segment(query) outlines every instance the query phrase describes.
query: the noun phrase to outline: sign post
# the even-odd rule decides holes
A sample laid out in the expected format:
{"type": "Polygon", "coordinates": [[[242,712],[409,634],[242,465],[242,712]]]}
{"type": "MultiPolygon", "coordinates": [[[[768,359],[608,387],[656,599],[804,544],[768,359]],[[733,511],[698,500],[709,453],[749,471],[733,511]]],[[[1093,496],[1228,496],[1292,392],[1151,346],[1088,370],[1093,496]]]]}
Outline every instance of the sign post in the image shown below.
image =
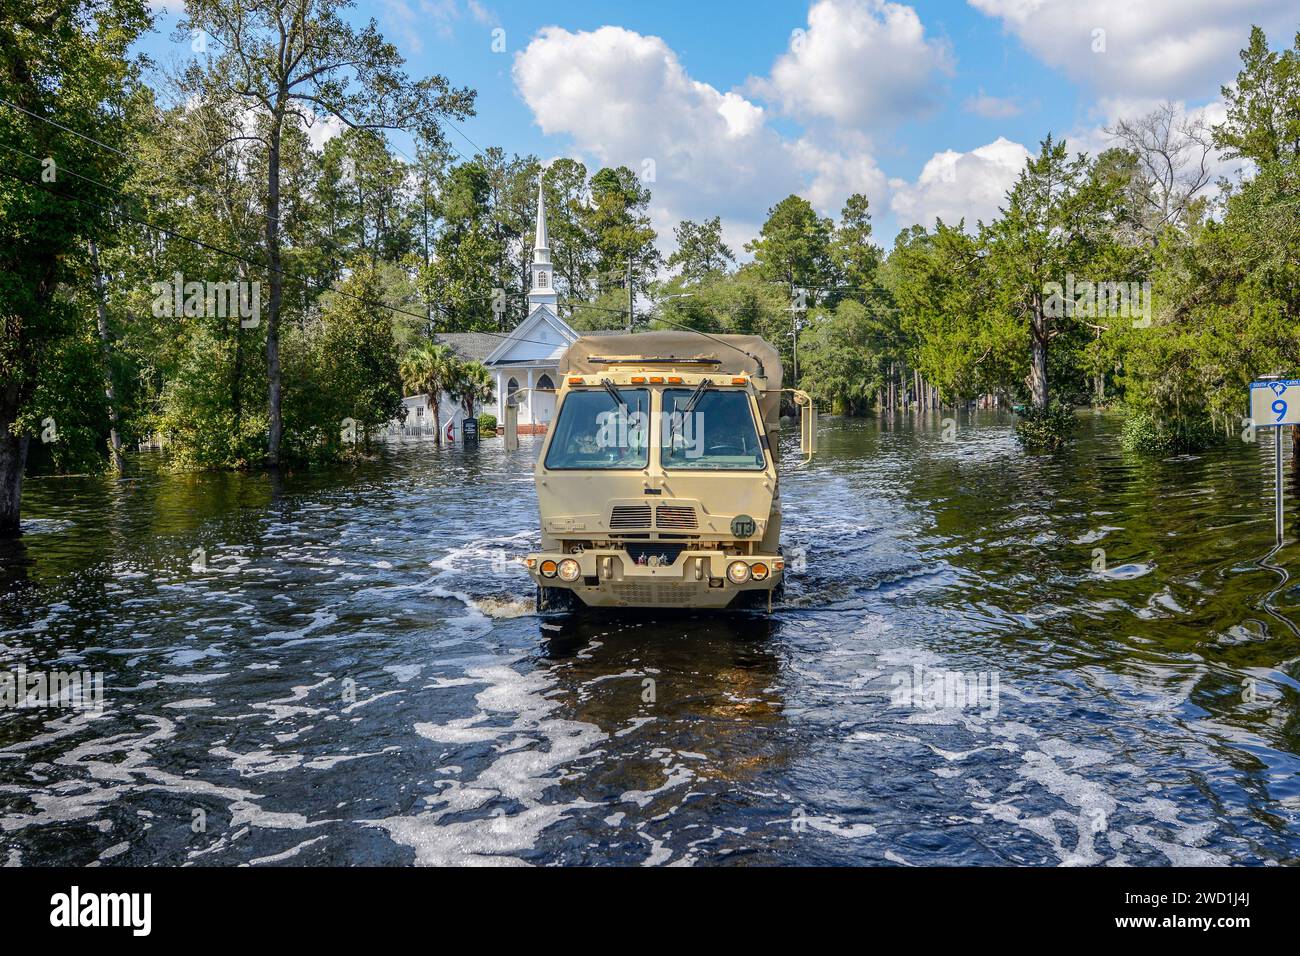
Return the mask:
{"type": "Polygon", "coordinates": [[[1275,451],[1275,543],[1281,545],[1283,538],[1283,497],[1282,468],[1283,460],[1282,443],[1283,427],[1300,425],[1300,380],[1288,380],[1278,376],[1263,378],[1250,384],[1250,405],[1251,421],[1254,428],[1273,428],[1275,451]]]}

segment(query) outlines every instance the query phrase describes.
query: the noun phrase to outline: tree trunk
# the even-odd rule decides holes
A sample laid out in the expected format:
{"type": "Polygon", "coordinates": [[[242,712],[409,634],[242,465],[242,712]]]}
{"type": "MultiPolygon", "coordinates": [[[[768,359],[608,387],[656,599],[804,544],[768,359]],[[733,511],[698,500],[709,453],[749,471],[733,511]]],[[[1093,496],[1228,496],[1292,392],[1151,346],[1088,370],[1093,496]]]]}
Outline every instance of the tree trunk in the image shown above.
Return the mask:
{"type": "Polygon", "coordinates": [[[283,428],[282,415],[282,396],[279,339],[280,313],[282,292],[281,257],[279,230],[280,196],[280,156],[283,115],[278,112],[273,119],[269,137],[268,160],[268,192],[266,236],[270,294],[267,310],[267,337],[266,346],[268,377],[268,435],[266,465],[272,469],[279,468],[283,428]]]}
{"type": "Polygon", "coordinates": [[[1033,406],[1038,409],[1046,409],[1049,402],[1047,359],[1047,334],[1045,326],[1045,320],[1037,306],[1031,324],[1031,363],[1029,377],[1030,392],[1033,406]]]}
{"type": "Polygon", "coordinates": [[[96,296],[97,320],[97,330],[102,358],[104,383],[110,427],[109,447],[112,468],[119,473],[125,469],[119,430],[119,422],[111,360],[112,356],[106,305],[106,294],[104,280],[100,267],[97,244],[93,240],[88,244],[96,296]]]}
{"type": "Polygon", "coordinates": [[[16,537],[20,532],[21,491],[30,436],[13,434],[12,426],[17,417],[20,401],[17,383],[10,383],[0,395],[0,537],[16,537]]]}
{"type": "Polygon", "coordinates": [[[440,406],[439,393],[434,393],[429,396],[431,416],[434,424],[434,437],[436,445],[442,445],[442,434],[440,418],[440,406]]]}

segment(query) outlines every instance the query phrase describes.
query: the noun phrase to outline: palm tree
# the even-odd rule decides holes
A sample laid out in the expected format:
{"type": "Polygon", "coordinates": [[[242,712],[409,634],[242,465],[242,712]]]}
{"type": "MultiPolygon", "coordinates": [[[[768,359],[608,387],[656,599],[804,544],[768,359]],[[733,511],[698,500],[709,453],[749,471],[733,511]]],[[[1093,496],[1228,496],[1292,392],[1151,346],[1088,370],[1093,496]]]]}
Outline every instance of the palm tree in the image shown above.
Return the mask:
{"type": "Polygon", "coordinates": [[[441,445],[440,393],[451,392],[459,374],[462,363],[450,346],[432,342],[424,342],[412,348],[402,360],[399,370],[405,387],[415,393],[427,396],[433,418],[435,442],[441,445]]]}
{"type": "Polygon", "coordinates": [[[490,402],[495,396],[494,382],[491,373],[485,365],[476,361],[462,363],[461,373],[458,379],[456,392],[468,417],[475,417],[475,404],[490,402]]]}

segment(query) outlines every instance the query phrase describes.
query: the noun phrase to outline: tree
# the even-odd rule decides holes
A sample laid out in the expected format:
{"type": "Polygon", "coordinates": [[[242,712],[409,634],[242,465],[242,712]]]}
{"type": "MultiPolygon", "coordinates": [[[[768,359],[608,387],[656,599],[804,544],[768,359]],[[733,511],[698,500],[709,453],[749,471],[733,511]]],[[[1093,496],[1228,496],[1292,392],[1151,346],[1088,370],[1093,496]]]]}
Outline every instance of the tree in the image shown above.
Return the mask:
{"type": "Polygon", "coordinates": [[[1128,152],[1108,151],[1098,158],[1099,164],[1131,162],[1123,172],[1131,186],[1129,197],[1134,207],[1135,222],[1148,242],[1154,245],[1167,228],[1186,229],[1198,216],[1198,197],[1209,183],[1214,135],[1203,120],[1185,116],[1175,104],[1167,102],[1138,119],[1120,121],[1108,131],[1128,152]]]}
{"type": "Polygon", "coordinates": [[[784,284],[792,296],[797,288],[812,290],[811,302],[817,302],[816,291],[833,284],[834,276],[830,251],[832,221],[817,216],[810,202],[792,194],[770,209],[768,217],[761,228],[759,238],[746,244],[746,249],[754,255],[754,269],[763,280],[784,284]]]}
{"type": "Polygon", "coordinates": [[[543,179],[547,207],[549,232],[557,291],[561,300],[586,301],[591,293],[593,275],[596,270],[594,247],[589,231],[586,211],[589,198],[586,167],[581,163],[564,157],[553,162],[544,172],[543,179]]]}
{"type": "Polygon", "coordinates": [[[715,217],[702,223],[684,220],[674,228],[677,248],[668,259],[666,264],[669,269],[678,269],[681,286],[694,285],[725,274],[729,266],[735,266],[735,254],[723,241],[720,217],[715,217]]]}
{"type": "Polygon", "coordinates": [[[447,178],[441,199],[444,220],[429,267],[421,271],[419,282],[425,296],[439,316],[440,331],[496,330],[498,322],[493,310],[493,292],[504,255],[504,245],[496,238],[489,205],[490,183],[488,170],[477,160],[454,166],[447,178]]]}
{"type": "Polygon", "coordinates": [[[341,13],[352,8],[353,0],[187,0],[186,15],[178,25],[178,35],[187,38],[196,31],[207,35],[220,51],[206,63],[197,62],[184,71],[182,88],[223,105],[232,113],[251,109],[253,128],[241,136],[265,147],[265,265],[270,291],[265,314],[268,387],[267,465],[278,468],[283,433],[280,328],[283,293],[283,242],[281,222],[282,154],[286,125],[294,121],[309,126],[320,116],[333,115],[353,130],[413,129],[425,140],[438,143],[443,138],[437,122],[443,117],[462,118],[473,113],[473,91],[452,88],[441,75],[412,82],[402,69],[404,61],[394,46],[383,39],[373,18],[362,28],[354,27],[341,13]]]}
{"type": "Polygon", "coordinates": [[[880,250],[872,241],[872,227],[868,198],[860,194],[853,194],[846,201],[841,213],[841,220],[832,235],[829,254],[838,275],[845,284],[845,297],[864,303],[878,296],[878,272],[883,258],[880,250]]]}
{"type": "Polygon", "coordinates": [[[660,257],[655,245],[656,233],[651,226],[647,210],[651,196],[629,167],[603,168],[592,176],[589,189],[591,202],[586,215],[591,242],[597,257],[596,269],[607,284],[611,280],[623,282],[630,267],[644,282],[657,271],[660,257]]]}
{"type": "Polygon", "coordinates": [[[828,406],[835,414],[858,414],[866,409],[883,380],[875,324],[864,305],[846,298],[830,314],[814,322],[801,344],[803,376],[807,389],[818,404],[828,406]]]}
{"type": "Polygon", "coordinates": [[[1214,144],[1225,151],[1228,157],[1248,159],[1261,166],[1300,154],[1300,33],[1296,35],[1294,47],[1279,53],[1270,50],[1263,29],[1253,25],[1248,45],[1240,54],[1243,66],[1234,85],[1221,87],[1221,92],[1226,108],[1226,120],[1214,130],[1214,144]]]}
{"type": "Polygon", "coordinates": [[[1050,135],[1042,142],[1038,156],[1030,159],[1009,194],[999,219],[989,227],[989,260],[996,305],[1022,323],[1031,344],[1027,383],[1032,405],[1041,412],[1049,405],[1048,345],[1069,328],[1075,317],[1074,305],[1060,291],[1072,275],[1087,278],[1098,246],[1107,234],[1107,218],[1118,200],[1114,181],[1102,182],[1090,175],[1090,163],[1084,153],[1070,159],[1064,142],[1055,142],[1050,135]]]}
{"type": "Polygon", "coordinates": [[[125,175],[124,157],[90,141],[123,142],[125,106],[139,78],[141,59],[131,53],[131,46],[151,22],[146,5],[138,0],[57,0],[38,6],[13,0],[0,1],[0,97],[17,107],[0,106],[0,137],[5,166],[0,192],[0,315],[4,331],[0,344],[0,537],[19,534],[22,484],[32,434],[58,436],[58,418],[33,406],[47,360],[83,327],[89,313],[75,310],[59,288],[88,252],[88,242],[107,236],[115,225],[106,212],[125,175]]]}
{"type": "Polygon", "coordinates": [[[445,392],[450,392],[459,375],[461,362],[450,346],[438,343],[426,342],[415,347],[402,359],[399,370],[403,385],[413,393],[425,395],[429,400],[434,426],[435,443],[441,444],[440,395],[445,392]]]}
{"type": "Polygon", "coordinates": [[[465,411],[467,416],[474,417],[477,404],[492,401],[495,396],[495,388],[492,374],[486,366],[476,360],[462,363],[454,385],[456,395],[465,411]]]}
{"type": "Polygon", "coordinates": [[[357,433],[368,447],[371,431],[397,417],[402,407],[402,380],[395,354],[392,324],[388,311],[382,304],[383,289],[378,271],[363,264],[352,272],[336,294],[330,296],[321,312],[319,333],[314,351],[318,372],[312,387],[326,402],[324,418],[329,438],[337,435],[346,419],[351,419],[357,433]]]}

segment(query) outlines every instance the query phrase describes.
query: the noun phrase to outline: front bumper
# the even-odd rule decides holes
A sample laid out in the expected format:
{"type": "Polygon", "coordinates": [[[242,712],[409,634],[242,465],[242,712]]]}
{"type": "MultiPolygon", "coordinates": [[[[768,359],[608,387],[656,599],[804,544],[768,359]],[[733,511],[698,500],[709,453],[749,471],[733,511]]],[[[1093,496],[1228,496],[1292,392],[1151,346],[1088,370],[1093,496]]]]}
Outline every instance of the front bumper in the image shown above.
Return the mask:
{"type": "Polygon", "coordinates": [[[760,600],[762,592],[771,592],[780,584],[784,571],[784,559],[779,555],[729,555],[721,551],[682,551],[671,564],[656,566],[635,563],[625,550],[593,549],[576,554],[541,552],[528,554],[523,561],[534,581],[541,587],[570,589],[586,606],[598,607],[727,608],[743,591],[760,600]],[[728,565],[740,560],[752,567],[760,563],[769,571],[762,580],[749,579],[740,584],[733,583],[727,576],[728,565]],[[548,561],[557,564],[566,559],[577,560],[580,570],[578,577],[570,582],[542,574],[541,569],[548,561]]]}

